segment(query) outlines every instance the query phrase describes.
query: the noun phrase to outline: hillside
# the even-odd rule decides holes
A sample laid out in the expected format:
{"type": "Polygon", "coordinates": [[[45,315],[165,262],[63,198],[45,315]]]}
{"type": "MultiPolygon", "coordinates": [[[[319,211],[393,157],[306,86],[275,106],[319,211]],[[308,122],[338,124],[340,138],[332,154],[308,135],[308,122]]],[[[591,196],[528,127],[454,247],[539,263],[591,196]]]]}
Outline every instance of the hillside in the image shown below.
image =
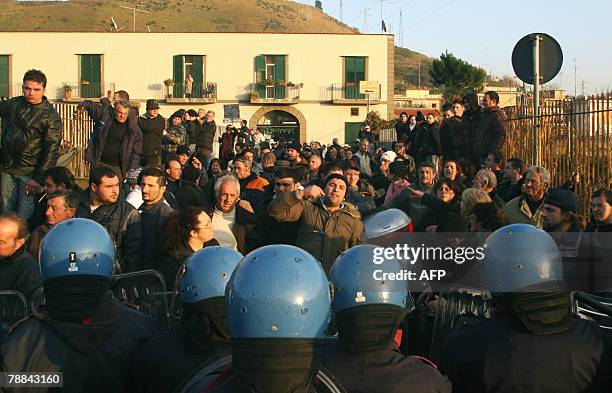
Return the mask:
{"type": "Polygon", "coordinates": [[[133,31],[133,14],[131,10],[121,8],[121,5],[134,7],[151,12],[151,14],[136,13],[136,32],[146,32],[149,27],[151,32],[305,32],[356,33],[359,31],[343,24],[314,7],[283,0],[102,0],[72,0],[67,2],[19,3],[12,0],[0,0],[0,31],[77,31],[98,32],[111,31],[111,15],[119,27],[126,26],[125,31],[133,31]]]}
{"type": "MultiPolygon", "coordinates": [[[[151,14],[136,13],[136,32],[143,32],[243,32],[338,33],[359,34],[358,30],[342,23],[314,7],[285,0],[83,0],[71,0],[67,2],[44,2],[20,3],[13,0],[0,0],[0,31],[61,31],[109,32],[112,26],[111,15],[122,31],[129,32],[133,31],[133,11],[120,7],[126,5],[151,12],[151,14]]],[[[418,59],[421,58],[421,86],[429,84],[428,72],[432,59],[416,52],[396,47],[395,56],[395,68],[396,90],[411,85],[418,86],[418,59]]]]}

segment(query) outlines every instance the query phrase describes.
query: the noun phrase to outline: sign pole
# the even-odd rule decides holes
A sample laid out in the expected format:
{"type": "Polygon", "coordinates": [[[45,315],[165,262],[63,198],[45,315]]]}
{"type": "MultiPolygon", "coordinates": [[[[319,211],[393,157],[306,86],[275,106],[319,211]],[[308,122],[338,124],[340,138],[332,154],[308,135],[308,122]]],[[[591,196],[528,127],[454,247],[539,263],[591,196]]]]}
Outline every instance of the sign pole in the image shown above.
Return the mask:
{"type": "Polygon", "coordinates": [[[540,42],[541,38],[539,34],[535,34],[533,40],[533,63],[534,67],[533,74],[534,98],[533,119],[534,127],[533,131],[534,145],[533,156],[535,165],[539,165],[538,146],[539,111],[539,98],[540,72],[540,42]]]}

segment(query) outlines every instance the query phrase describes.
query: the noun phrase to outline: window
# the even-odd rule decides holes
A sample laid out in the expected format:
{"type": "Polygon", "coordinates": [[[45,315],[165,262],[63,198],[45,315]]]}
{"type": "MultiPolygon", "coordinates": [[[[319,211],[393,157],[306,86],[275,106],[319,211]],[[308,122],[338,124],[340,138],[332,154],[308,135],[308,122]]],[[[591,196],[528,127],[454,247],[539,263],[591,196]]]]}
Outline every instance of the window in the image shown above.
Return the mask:
{"type": "Polygon", "coordinates": [[[359,94],[359,81],[366,81],[366,57],[345,57],[344,91],[345,99],[365,99],[365,95],[359,94]]]}
{"type": "Polygon", "coordinates": [[[351,108],[351,116],[359,116],[359,109],[358,107],[355,107],[351,108]]]}
{"type": "Polygon", "coordinates": [[[273,99],[282,99],[286,98],[286,55],[258,55],[255,60],[255,89],[260,98],[273,99]]]}
{"type": "Polygon", "coordinates": [[[102,81],[102,55],[98,54],[82,54],[80,57],[80,69],[79,92],[78,96],[82,98],[96,98],[106,94],[102,81]]]}
{"type": "Polygon", "coordinates": [[[173,92],[174,97],[179,98],[200,98],[207,93],[206,90],[204,70],[204,55],[176,55],[173,59],[173,79],[174,83],[173,92]],[[191,77],[191,83],[186,83],[190,75],[191,77]]]}
{"type": "Polygon", "coordinates": [[[10,56],[6,55],[0,55],[0,98],[9,98],[11,95],[11,87],[9,83],[9,62],[10,56]]]}
{"type": "Polygon", "coordinates": [[[437,104],[435,103],[434,104],[433,102],[432,107],[434,110],[437,106],[437,104]]]}

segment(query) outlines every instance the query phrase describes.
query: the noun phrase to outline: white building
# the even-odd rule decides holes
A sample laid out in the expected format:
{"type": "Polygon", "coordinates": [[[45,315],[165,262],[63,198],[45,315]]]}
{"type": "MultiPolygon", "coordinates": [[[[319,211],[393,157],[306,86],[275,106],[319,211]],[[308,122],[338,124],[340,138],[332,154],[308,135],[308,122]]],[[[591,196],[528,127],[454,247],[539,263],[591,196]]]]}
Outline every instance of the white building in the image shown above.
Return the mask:
{"type": "Polygon", "coordinates": [[[48,77],[47,95],[50,99],[74,102],[87,98],[95,99],[118,90],[127,90],[133,101],[139,101],[143,110],[145,100],[151,98],[160,100],[162,115],[169,116],[178,108],[215,110],[217,123],[222,126],[226,105],[238,104],[239,118],[226,120],[235,124],[245,118],[251,128],[259,127],[277,139],[292,138],[302,141],[318,140],[328,144],[334,136],[342,140],[354,140],[367,111],[368,98],[359,91],[360,81],[379,81],[379,88],[370,95],[371,110],[376,110],[384,117],[393,116],[393,78],[394,54],[393,35],[327,34],[211,33],[90,33],[0,32],[0,96],[19,95],[21,79],[25,71],[31,68],[41,69],[48,77]],[[193,79],[191,98],[185,90],[185,78],[190,74],[193,79]],[[64,86],[71,91],[69,98],[64,96],[64,86]],[[165,79],[174,82],[168,88],[164,83],[165,79]]]}

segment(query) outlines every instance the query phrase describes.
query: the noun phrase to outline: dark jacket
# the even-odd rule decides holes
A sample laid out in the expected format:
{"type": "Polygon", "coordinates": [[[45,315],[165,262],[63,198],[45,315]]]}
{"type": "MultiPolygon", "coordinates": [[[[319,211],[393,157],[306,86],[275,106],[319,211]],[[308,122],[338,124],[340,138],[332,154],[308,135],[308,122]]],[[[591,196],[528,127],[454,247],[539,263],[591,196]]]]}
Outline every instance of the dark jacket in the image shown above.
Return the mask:
{"type": "MultiPolygon", "coordinates": [[[[410,217],[415,228],[420,228],[425,213],[427,208],[423,202],[423,198],[419,199],[411,198],[411,194],[409,190],[405,189],[389,202],[385,203],[374,210],[369,212],[369,214],[377,213],[377,212],[391,208],[396,208],[402,210],[410,217]]],[[[426,194],[433,194],[433,186],[429,187],[425,187],[420,184],[416,184],[413,188],[422,191],[426,194]]]]}
{"type": "Polygon", "coordinates": [[[515,198],[521,196],[522,190],[521,192],[521,187],[522,181],[517,182],[516,184],[512,184],[508,181],[498,184],[497,191],[497,195],[506,203],[515,198]]]}
{"type": "MultiPolygon", "coordinates": [[[[480,106],[475,106],[476,109],[465,111],[462,117],[463,127],[464,132],[465,148],[466,154],[469,159],[476,163],[478,157],[476,157],[476,137],[478,129],[482,115],[482,109],[480,106]]],[[[477,103],[473,104],[477,105],[477,103]]],[[[479,162],[477,166],[479,166],[479,162]]]]}
{"type": "Polygon", "coordinates": [[[63,132],[62,122],[58,113],[45,96],[40,104],[34,105],[28,104],[24,97],[20,96],[4,101],[0,101],[0,115],[2,126],[0,134],[0,165],[2,170],[15,175],[29,176],[39,183],[43,182],[42,175],[47,169],[55,165],[59,156],[59,150],[63,132]]]}
{"type": "Polygon", "coordinates": [[[421,221],[419,225],[415,227],[415,231],[424,231],[429,226],[438,225],[448,218],[452,214],[459,214],[460,208],[459,198],[457,197],[448,203],[446,203],[431,194],[423,194],[422,203],[426,208],[421,221]]]}
{"type": "Polygon", "coordinates": [[[36,229],[32,231],[28,239],[27,244],[27,250],[30,254],[34,256],[34,255],[38,256],[42,240],[50,230],[52,226],[45,222],[37,227],[36,229]]]}
{"type": "MultiPolygon", "coordinates": [[[[271,217],[266,208],[257,212],[258,218],[259,218],[260,238],[261,245],[281,244],[296,245],[297,236],[300,224],[299,222],[285,222],[279,221],[271,217]]],[[[274,189],[274,184],[266,185],[266,195],[265,206],[267,207],[271,203],[275,196],[274,189]]]]}
{"type": "Polygon", "coordinates": [[[142,232],[142,243],[143,248],[142,255],[142,264],[135,270],[157,269],[157,258],[161,251],[160,247],[161,237],[160,231],[167,219],[174,210],[163,199],[152,205],[143,204],[139,209],[142,232]]]}
{"type": "Polygon", "coordinates": [[[475,143],[477,157],[483,161],[490,154],[500,152],[506,139],[507,130],[506,129],[506,117],[503,111],[497,107],[484,110],[477,131],[475,143]]]}
{"type": "Polygon", "coordinates": [[[441,365],[442,371],[448,375],[453,385],[453,392],[460,393],[511,392],[528,392],[532,393],[549,392],[561,393],[594,392],[612,392],[611,380],[612,368],[610,339],[604,330],[591,321],[576,320],[573,328],[568,331],[554,334],[538,335],[530,333],[515,316],[507,315],[467,326],[451,334],[446,341],[446,351],[445,358],[441,365]]]}
{"type": "Polygon", "coordinates": [[[335,343],[325,348],[322,357],[322,363],[336,378],[349,393],[402,393],[406,392],[423,393],[451,393],[451,384],[449,380],[438,372],[433,364],[412,356],[405,356],[398,351],[392,348],[352,353],[344,351],[339,343],[335,343]]]}
{"type": "Polygon", "coordinates": [[[152,338],[139,352],[132,365],[136,388],[133,392],[152,393],[172,393],[186,377],[196,369],[209,361],[231,353],[231,348],[228,341],[214,336],[211,347],[204,350],[194,348],[194,344],[187,338],[183,326],[179,325],[171,332],[152,338]]]}
{"type": "Polygon", "coordinates": [[[99,223],[106,228],[114,242],[117,262],[122,273],[136,271],[140,266],[142,259],[142,232],[139,212],[131,205],[124,200],[120,200],[113,204],[104,205],[99,207],[92,213],[90,218],[99,223]]]}
{"type": "Polygon", "coordinates": [[[400,142],[404,142],[408,139],[410,134],[411,134],[409,126],[410,125],[408,121],[406,123],[402,123],[400,119],[394,126],[394,127],[396,131],[396,141],[400,142]]]}
{"type": "Polygon", "coordinates": [[[300,226],[296,245],[309,252],[323,264],[324,268],[328,271],[337,257],[346,250],[365,241],[364,228],[360,214],[354,206],[348,203],[334,212],[330,212],[323,204],[323,197],[314,202],[298,198],[295,192],[286,192],[271,202],[268,206],[268,212],[271,217],[282,222],[300,222],[300,226]]]}
{"type": "Polygon", "coordinates": [[[194,144],[197,140],[198,135],[201,130],[201,126],[197,120],[193,120],[195,121],[185,121],[182,123],[184,127],[186,130],[188,138],[190,144],[194,144]]]}
{"type": "MultiPolygon", "coordinates": [[[[129,170],[138,167],[142,150],[142,133],[137,124],[137,120],[131,116],[126,120],[128,123],[128,132],[121,144],[121,152],[120,150],[122,178],[125,178],[129,170]]],[[[98,133],[96,138],[92,140],[87,149],[86,158],[89,163],[94,166],[99,164],[113,123],[116,119],[112,118],[106,121],[98,133]]]]}
{"type": "Polygon", "coordinates": [[[24,295],[29,302],[33,293],[42,286],[40,272],[35,258],[26,251],[26,247],[24,245],[10,257],[0,258],[0,290],[14,290],[18,291],[24,295]]]}
{"type": "Polygon", "coordinates": [[[173,194],[180,209],[188,207],[195,206],[203,206],[203,192],[199,187],[194,184],[189,182],[183,181],[180,187],[175,190],[173,194]]]}
{"type": "Polygon", "coordinates": [[[161,153],[161,147],[163,130],[165,129],[166,121],[164,117],[159,115],[153,119],[148,113],[146,113],[139,117],[137,124],[142,133],[142,156],[159,156],[161,153]]]}
{"type": "Polygon", "coordinates": [[[266,207],[262,205],[264,205],[265,197],[265,187],[269,184],[268,181],[263,178],[258,176],[253,172],[246,178],[244,179],[239,179],[240,187],[241,191],[240,198],[248,201],[255,210],[258,211],[266,207]]]}
{"type": "MultiPolygon", "coordinates": [[[[2,371],[20,372],[29,371],[63,372],[63,386],[60,390],[67,393],[94,392],[133,392],[134,388],[130,368],[131,361],[142,345],[152,337],[156,330],[152,319],[135,310],[112,302],[108,293],[100,304],[95,314],[88,323],[72,323],[53,320],[43,311],[17,325],[1,344],[2,371]]],[[[55,391],[54,388],[42,391],[55,391]]]]}
{"type": "Polygon", "coordinates": [[[465,158],[466,155],[465,150],[465,142],[462,118],[458,116],[454,116],[449,119],[446,119],[442,124],[440,128],[440,141],[442,154],[445,159],[452,159],[459,160],[465,158]]]}
{"type": "Polygon", "coordinates": [[[591,218],[585,230],[587,232],[612,232],[612,223],[606,224],[603,225],[597,222],[592,218],[591,218]]]}
{"type": "Polygon", "coordinates": [[[432,124],[424,123],[420,125],[418,141],[419,149],[417,155],[417,165],[424,161],[425,157],[432,155],[441,155],[440,136],[438,123],[436,122],[432,124]]]}
{"type": "Polygon", "coordinates": [[[216,124],[214,120],[210,122],[205,122],[200,125],[199,129],[199,133],[196,140],[196,144],[198,149],[207,149],[212,151],[213,147],[213,143],[216,132],[216,124]]]}

